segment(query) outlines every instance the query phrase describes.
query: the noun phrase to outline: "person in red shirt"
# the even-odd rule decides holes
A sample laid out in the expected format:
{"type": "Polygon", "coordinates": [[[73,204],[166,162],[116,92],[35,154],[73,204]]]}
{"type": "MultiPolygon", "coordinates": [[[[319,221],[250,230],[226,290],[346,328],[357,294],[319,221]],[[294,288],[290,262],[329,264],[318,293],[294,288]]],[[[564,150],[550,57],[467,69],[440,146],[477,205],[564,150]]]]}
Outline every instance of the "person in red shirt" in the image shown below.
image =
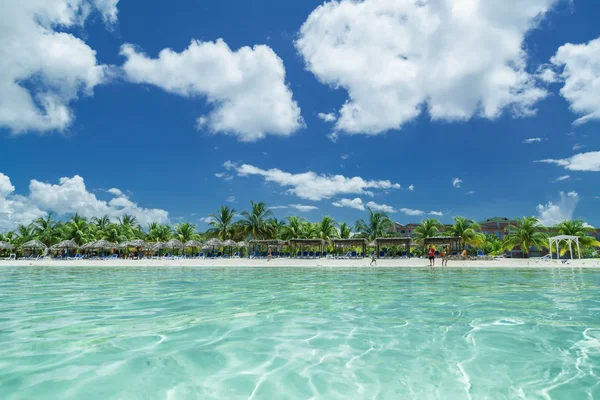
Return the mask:
{"type": "Polygon", "coordinates": [[[428,251],[428,257],[430,262],[430,266],[434,266],[435,264],[435,249],[431,246],[428,251]]]}

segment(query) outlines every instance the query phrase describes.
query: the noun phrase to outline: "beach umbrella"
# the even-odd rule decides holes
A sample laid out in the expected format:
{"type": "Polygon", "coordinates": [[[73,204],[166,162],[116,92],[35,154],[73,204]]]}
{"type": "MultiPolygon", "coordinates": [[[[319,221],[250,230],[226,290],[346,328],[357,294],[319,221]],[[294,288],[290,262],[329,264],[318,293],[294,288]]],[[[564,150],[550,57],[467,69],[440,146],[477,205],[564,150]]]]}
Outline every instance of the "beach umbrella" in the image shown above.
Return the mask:
{"type": "Polygon", "coordinates": [[[164,242],[158,242],[153,244],[151,246],[152,251],[153,250],[159,250],[166,247],[164,242]]]}
{"type": "Polygon", "coordinates": [[[218,239],[216,237],[205,242],[205,246],[211,247],[214,253],[215,246],[216,248],[220,247],[224,244],[218,239]]]}
{"type": "Polygon", "coordinates": [[[81,247],[77,244],[77,243],[72,240],[64,240],[59,243],[53,246],[52,247],[52,248],[57,249],[77,249],[81,247]]]}
{"type": "Polygon", "coordinates": [[[6,242],[0,241],[0,250],[10,250],[14,248],[14,246],[6,242]]]}
{"type": "Polygon", "coordinates": [[[236,241],[231,240],[227,240],[223,242],[222,245],[228,247],[235,247],[239,245],[235,242],[236,241]]]}
{"type": "Polygon", "coordinates": [[[182,242],[177,239],[172,239],[165,243],[164,247],[167,248],[183,248],[184,246],[182,242]]]}
{"type": "Polygon", "coordinates": [[[21,245],[22,248],[27,249],[46,249],[47,247],[45,244],[38,240],[31,240],[21,245]]]}
{"type": "Polygon", "coordinates": [[[198,248],[202,247],[202,243],[200,241],[194,240],[188,240],[184,245],[184,247],[189,248],[198,248]]]}
{"type": "Polygon", "coordinates": [[[248,247],[249,243],[245,241],[241,241],[237,243],[237,247],[248,247]]]}
{"type": "Polygon", "coordinates": [[[100,240],[96,242],[89,248],[98,249],[113,249],[119,247],[114,243],[110,242],[106,240],[100,240]]]}
{"type": "Polygon", "coordinates": [[[94,241],[93,241],[91,242],[86,243],[81,246],[80,245],[80,249],[92,249],[96,242],[94,241]]]}

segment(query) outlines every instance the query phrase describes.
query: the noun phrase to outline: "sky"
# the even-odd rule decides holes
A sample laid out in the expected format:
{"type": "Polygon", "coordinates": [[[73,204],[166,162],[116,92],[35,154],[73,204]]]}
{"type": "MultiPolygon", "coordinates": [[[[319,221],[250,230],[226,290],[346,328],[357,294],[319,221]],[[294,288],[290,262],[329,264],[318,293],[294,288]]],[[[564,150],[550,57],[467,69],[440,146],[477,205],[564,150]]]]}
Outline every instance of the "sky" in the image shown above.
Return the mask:
{"type": "Polygon", "coordinates": [[[462,215],[479,221],[495,216],[518,217],[532,214],[548,225],[576,217],[600,227],[600,24],[600,2],[593,0],[411,0],[319,1],[303,0],[143,2],[111,0],[9,0],[0,6],[0,232],[51,213],[63,219],[76,212],[87,217],[135,215],[142,224],[192,222],[202,231],[222,204],[243,211],[251,201],[265,201],[279,219],[298,214],[313,222],[327,215],[351,223],[366,216],[368,207],[388,213],[395,222],[407,223],[433,217],[450,224],[453,216],[462,215]]]}

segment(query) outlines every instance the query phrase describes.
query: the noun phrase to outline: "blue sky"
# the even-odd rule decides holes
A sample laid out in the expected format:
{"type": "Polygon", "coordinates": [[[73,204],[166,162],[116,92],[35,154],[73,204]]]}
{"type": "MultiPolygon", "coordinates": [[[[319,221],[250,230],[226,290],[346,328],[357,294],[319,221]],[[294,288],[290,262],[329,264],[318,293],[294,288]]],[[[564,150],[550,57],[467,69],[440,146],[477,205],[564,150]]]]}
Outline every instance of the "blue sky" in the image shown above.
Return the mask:
{"type": "Polygon", "coordinates": [[[547,222],[568,218],[582,218],[592,225],[600,225],[600,135],[600,25],[600,3],[592,0],[519,0],[507,6],[504,1],[425,2],[373,0],[362,3],[305,1],[212,1],[146,2],[62,0],[34,1],[29,9],[15,3],[0,6],[9,23],[0,54],[5,66],[0,72],[0,119],[0,230],[52,211],[62,217],[77,211],[89,217],[106,213],[114,217],[130,212],[144,222],[192,221],[205,230],[207,215],[226,203],[241,211],[253,200],[266,202],[280,218],[296,213],[314,221],[325,215],[351,222],[364,216],[367,205],[391,212],[392,219],[407,224],[432,215],[448,223],[455,214],[479,220],[495,216],[537,215],[547,222]],[[159,58],[162,49],[173,51],[159,58]],[[318,117],[328,113],[330,122],[318,117]]]}

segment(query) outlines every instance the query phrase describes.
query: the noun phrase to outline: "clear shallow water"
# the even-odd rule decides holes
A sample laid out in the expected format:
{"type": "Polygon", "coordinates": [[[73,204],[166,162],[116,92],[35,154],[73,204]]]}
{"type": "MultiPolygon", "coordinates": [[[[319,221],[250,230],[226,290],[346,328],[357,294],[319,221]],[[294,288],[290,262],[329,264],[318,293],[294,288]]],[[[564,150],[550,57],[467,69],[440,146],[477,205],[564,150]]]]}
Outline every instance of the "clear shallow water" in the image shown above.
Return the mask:
{"type": "Polygon", "coordinates": [[[278,268],[52,268],[0,268],[0,399],[292,399],[394,399],[403,398],[426,399],[600,399],[600,270],[466,270],[278,268]]]}

